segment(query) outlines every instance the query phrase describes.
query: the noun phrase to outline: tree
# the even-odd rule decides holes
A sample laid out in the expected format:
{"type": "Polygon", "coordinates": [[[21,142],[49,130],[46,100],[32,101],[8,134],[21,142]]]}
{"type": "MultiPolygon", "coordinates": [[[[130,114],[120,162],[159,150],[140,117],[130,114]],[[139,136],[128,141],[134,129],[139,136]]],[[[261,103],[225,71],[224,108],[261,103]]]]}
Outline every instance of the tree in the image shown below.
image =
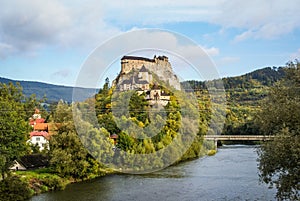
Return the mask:
{"type": "Polygon", "coordinates": [[[13,161],[17,159],[24,154],[27,148],[26,145],[26,141],[28,134],[29,129],[28,124],[25,120],[26,116],[23,103],[24,99],[22,92],[22,89],[18,83],[15,87],[12,83],[7,85],[0,83],[0,120],[0,172],[3,178],[5,177],[5,173],[7,173],[8,169],[13,163],[13,161]]]}
{"type": "Polygon", "coordinates": [[[10,176],[4,179],[5,180],[0,181],[0,201],[23,201],[27,200],[31,197],[33,193],[26,182],[22,181],[20,177],[16,176],[10,176]]]}
{"type": "MultiPolygon", "coordinates": [[[[50,147],[50,164],[54,171],[58,173],[61,177],[70,177],[76,179],[83,179],[88,178],[91,174],[98,175],[102,174],[101,169],[102,165],[98,162],[89,154],[87,149],[84,146],[81,140],[84,138],[79,138],[75,128],[71,108],[70,106],[62,102],[59,102],[53,114],[52,120],[58,125],[57,133],[52,136],[49,143],[50,147]]],[[[91,133],[90,129],[86,125],[83,129],[88,128],[86,131],[89,135],[91,133]]],[[[92,139],[88,136],[85,138],[92,139]]]]}
{"type": "Polygon", "coordinates": [[[259,123],[264,133],[268,135],[275,135],[274,140],[264,143],[258,150],[259,160],[260,179],[272,187],[275,185],[277,189],[276,197],[280,200],[286,199],[299,200],[300,180],[300,100],[300,64],[296,60],[296,63],[290,62],[286,71],[286,78],[274,87],[273,87],[266,101],[262,106],[262,110],[259,116],[259,123]]]}
{"type": "Polygon", "coordinates": [[[72,116],[71,107],[61,101],[60,100],[53,115],[53,119],[55,123],[59,123],[59,127],[57,133],[51,137],[49,145],[50,145],[50,163],[53,169],[57,172],[63,177],[84,178],[87,170],[88,166],[86,159],[88,153],[84,148],[81,142],[76,133],[74,123],[72,120],[72,116]]]}

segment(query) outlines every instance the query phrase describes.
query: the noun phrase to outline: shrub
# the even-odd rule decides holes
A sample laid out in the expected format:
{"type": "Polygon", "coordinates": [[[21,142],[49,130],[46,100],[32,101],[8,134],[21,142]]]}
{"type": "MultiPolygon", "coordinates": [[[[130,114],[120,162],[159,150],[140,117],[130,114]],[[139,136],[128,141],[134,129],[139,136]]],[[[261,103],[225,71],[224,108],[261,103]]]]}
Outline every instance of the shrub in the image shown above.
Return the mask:
{"type": "Polygon", "coordinates": [[[42,183],[46,186],[47,186],[49,190],[62,190],[66,187],[65,186],[63,179],[56,177],[47,177],[43,179],[42,183]]]}
{"type": "Polygon", "coordinates": [[[29,188],[29,184],[21,180],[20,177],[16,176],[10,176],[4,179],[5,180],[0,181],[0,201],[21,201],[29,199],[33,194],[32,190],[29,188]]]}

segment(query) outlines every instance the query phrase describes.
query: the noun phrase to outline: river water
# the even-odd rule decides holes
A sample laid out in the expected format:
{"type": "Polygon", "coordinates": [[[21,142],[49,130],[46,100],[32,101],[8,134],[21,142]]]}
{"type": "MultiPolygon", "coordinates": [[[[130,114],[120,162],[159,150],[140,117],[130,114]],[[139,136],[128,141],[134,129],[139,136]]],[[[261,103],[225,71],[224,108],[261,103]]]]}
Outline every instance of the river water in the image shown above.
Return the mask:
{"type": "Polygon", "coordinates": [[[33,197],[30,201],[154,201],[158,200],[163,201],[190,201],[239,200],[260,200],[264,201],[273,200],[276,193],[274,189],[270,189],[265,185],[260,183],[257,174],[257,156],[254,146],[234,145],[219,148],[218,153],[214,156],[206,157],[191,161],[182,163],[151,174],[141,175],[111,175],[90,181],[70,185],[63,191],[52,192],[33,197]]]}

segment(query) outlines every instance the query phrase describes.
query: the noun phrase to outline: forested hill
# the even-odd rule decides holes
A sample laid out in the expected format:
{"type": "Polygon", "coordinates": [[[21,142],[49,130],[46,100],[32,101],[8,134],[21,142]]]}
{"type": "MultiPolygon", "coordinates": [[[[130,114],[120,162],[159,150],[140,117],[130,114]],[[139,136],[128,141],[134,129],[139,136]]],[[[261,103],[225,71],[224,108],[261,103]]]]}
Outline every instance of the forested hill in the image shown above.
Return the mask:
{"type": "MultiPolygon", "coordinates": [[[[23,94],[27,97],[32,96],[30,95],[35,94],[38,99],[42,99],[45,95],[47,99],[47,102],[51,103],[52,102],[58,102],[59,100],[63,100],[68,102],[72,102],[72,99],[73,87],[68,86],[64,86],[49,84],[40,82],[30,81],[20,81],[3,78],[0,77],[0,83],[4,83],[9,84],[7,83],[12,82],[14,84],[18,82],[22,86],[23,90],[23,94]]],[[[78,88],[86,93],[90,93],[92,95],[96,94],[94,89],[90,89],[78,88]]]]}
{"type": "MultiPolygon", "coordinates": [[[[240,135],[259,134],[259,130],[253,122],[256,114],[259,110],[260,101],[264,99],[268,94],[270,90],[270,87],[274,85],[277,81],[281,80],[285,75],[285,71],[283,67],[275,68],[268,67],[261,69],[240,76],[232,77],[222,78],[226,92],[227,107],[226,116],[226,122],[223,129],[222,134],[236,135],[240,135]]],[[[209,93],[207,90],[206,85],[211,86],[210,90],[214,90],[214,85],[217,89],[216,80],[206,82],[200,81],[188,81],[181,83],[185,89],[193,89],[193,90],[201,102],[205,101],[202,100],[204,95],[209,93]]]]}
{"type": "MultiPolygon", "coordinates": [[[[262,69],[261,69],[239,76],[223,78],[222,79],[225,89],[229,90],[232,89],[248,89],[260,87],[264,86],[269,87],[273,85],[276,82],[284,77],[284,68],[282,67],[276,68],[278,67],[267,67],[262,69]]],[[[202,81],[198,81],[192,80],[191,81],[187,81],[182,83],[182,85],[186,88],[192,88],[193,90],[197,90],[206,89],[205,84],[206,83],[202,81]],[[190,85],[189,87],[185,87],[188,83],[190,85]]]]}

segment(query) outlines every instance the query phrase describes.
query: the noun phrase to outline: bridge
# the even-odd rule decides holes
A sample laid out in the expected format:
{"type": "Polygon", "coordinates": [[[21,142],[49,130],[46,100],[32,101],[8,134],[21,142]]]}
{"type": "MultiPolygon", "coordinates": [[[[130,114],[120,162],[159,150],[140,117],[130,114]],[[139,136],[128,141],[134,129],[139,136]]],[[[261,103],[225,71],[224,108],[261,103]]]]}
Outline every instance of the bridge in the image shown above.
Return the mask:
{"type": "Polygon", "coordinates": [[[217,142],[218,140],[227,141],[264,141],[271,140],[275,137],[274,136],[266,135],[207,135],[203,137],[205,138],[203,139],[208,140],[214,140],[216,148],[217,146],[217,142]]]}

